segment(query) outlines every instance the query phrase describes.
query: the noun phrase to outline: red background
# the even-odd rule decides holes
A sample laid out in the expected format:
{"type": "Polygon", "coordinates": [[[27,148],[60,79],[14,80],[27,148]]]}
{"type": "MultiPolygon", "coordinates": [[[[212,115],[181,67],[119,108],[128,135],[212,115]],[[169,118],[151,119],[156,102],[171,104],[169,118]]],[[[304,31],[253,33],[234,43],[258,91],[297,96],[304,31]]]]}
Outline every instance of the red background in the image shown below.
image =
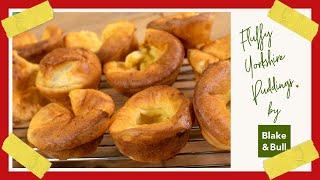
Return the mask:
{"type": "MultiPolygon", "coordinates": [[[[247,0],[236,1],[226,0],[158,0],[104,0],[77,1],[71,0],[50,0],[50,3],[53,8],[211,8],[270,8],[273,4],[274,0],[257,0],[253,1],[247,0]]],[[[267,174],[263,172],[135,172],[59,172],[49,172],[45,174],[44,179],[103,179],[133,178],[148,179],[161,179],[165,178],[176,179],[198,179],[207,178],[240,179],[244,178],[257,179],[268,179],[267,174]]],[[[0,32],[0,40],[1,48],[0,59],[0,79],[1,83],[0,104],[0,115],[1,119],[0,132],[0,145],[8,135],[8,73],[8,39],[1,25],[0,32]]],[[[320,71],[316,69],[319,65],[320,55],[320,32],[312,41],[312,139],[317,149],[320,150],[320,113],[316,111],[319,107],[318,99],[320,95],[316,93],[319,89],[319,77],[320,71]]],[[[31,172],[8,172],[8,156],[4,151],[0,150],[0,179],[38,179],[31,172]]],[[[2,20],[8,16],[8,8],[28,8],[45,1],[43,0],[1,0],[0,5],[0,19],[2,20]]],[[[280,0],[284,3],[293,8],[312,8],[312,19],[320,24],[320,4],[318,0],[280,0]]],[[[291,172],[280,176],[276,179],[320,179],[320,158],[312,162],[312,172],[291,172]]]]}

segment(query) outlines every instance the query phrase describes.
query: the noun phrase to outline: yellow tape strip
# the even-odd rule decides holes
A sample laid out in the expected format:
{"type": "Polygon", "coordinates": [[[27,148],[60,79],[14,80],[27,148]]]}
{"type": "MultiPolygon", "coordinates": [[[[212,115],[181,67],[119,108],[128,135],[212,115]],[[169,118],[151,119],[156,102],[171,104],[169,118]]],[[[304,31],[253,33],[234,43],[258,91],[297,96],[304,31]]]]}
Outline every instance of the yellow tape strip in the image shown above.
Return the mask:
{"type": "Polygon", "coordinates": [[[53,19],[53,11],[48,1],[44,2],[17,14],[2,20],[1,22],[8,37],[12,37],[25,31],[26,31],[52,19],[53,19]]]}
{"type": "Polygon", "coordinates": [[[309,140],[294,147],[273,157],[269,159],[264,160],[263,164],[264,168],[270,179],[272,179],[285,173],[298,167],[308,163],[318,158],[319,158],[319,154],[313,144],[312,140],[309,140]]]}
{"type": "Polygon", "coordinates": [[[2,149],[10,155],[17,161],[22,165],[28,169],[39,178],[41,179],[46,171],[50,168],[51,164],[49,161],[34,150],[13,134],[11,133],[5,140],[3,144],[2,149]]]}
{"type": "Polygon", "coordinates": [[[314,37],[317,33],[319,25],[314,21],[310,19],[302,14],[284,4],[277,0],[276,0],[273,5],[268,14],[269,17],[275,21],[281,24],[291,30],[295,32],[306,39],[310,41],[312,41],[314,37]]]}

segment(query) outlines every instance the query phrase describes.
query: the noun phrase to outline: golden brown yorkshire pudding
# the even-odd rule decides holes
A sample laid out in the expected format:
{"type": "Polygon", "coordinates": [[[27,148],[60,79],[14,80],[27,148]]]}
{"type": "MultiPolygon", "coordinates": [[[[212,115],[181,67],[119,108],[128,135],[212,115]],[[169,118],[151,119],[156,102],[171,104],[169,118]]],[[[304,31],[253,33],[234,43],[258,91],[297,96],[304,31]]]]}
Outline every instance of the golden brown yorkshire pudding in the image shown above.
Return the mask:
{"type": "Polygon", "coordinates": [[[196,77],[199,77],[209,65],[209,64],[213,64],[219,62],[219,59],[216,57],[202,51],[197,49],[189,49],[187,53],[187,57],[191,66],[195,72],[196,77]]]}
{"type": "Polygon", "coordinates": [[[133,95],[117,113],[112,116],[112,124],[110,127],[110,133],[114,141],[120,152],[134,160],[144,162],[156,162],[169,159],[179,152],[184,146],[188,140],[189,136],[189,131],[192,126],[192,122],[190,110],[190,102],[183,94],[173,87],[163,85],[161,86],[155,86],[148,88],[133,95]]]}
{"type": "Polygon", "coordinates": [[[197,79],[211,63],[212,64],[213,64],[223,60],[229,60],[231,56],[230,51],[230,35],[229,35],[222,38],[216,40],[204,46],[201,50],[195,49],[189,49],[187,55],[189,62],[196,74],[197,79]]]}
{"type": "Polygon", "coordinates": [[[39,67],[37,64],[33,64],[29,62],[23,58],[18,55],[16,51],[13,51],[13,97],[12,101],[13,105],[13,121],[14,125],[22,125],[30,121],[34,114],[43,106],[48,103],[46,99],[40,95],[35,85],[35,80],[39,67]]]}
{"type": "Polygon", "coordinates": [[[137,49],[138,45],[137,40],[135,36],[135,26],[133,23],[126,21],[118,21],[120,22],[113,23],[106,26],[102,32],[102,43],[103,43],[100,49],[97,54],[100,59],[103,63],[111,61],[122,61],[124,60],[126,55],[130,53],[132,51],[137,49]]]}
{"type": "Polygon", "coordinates": [[[150,22],[147,26],[147,28],[152,28],[161,30],[166,31],[180,38],[186,49],[191,48],[196,48],[200,46],[209,42],[210,40],[211,29],[213,22],[213,15],[210,13],[205,13],[188,12],[184,13],[180,13],[173,15],[165,16],[150,22]]]}
{"type": "Polygon", "coordinates": [[[53,102],[64,103],[69,102],[68,94],[71,90],[75,89],[92,88],[98,88],[100,80],[101,72],[101,65],[99,60],[97,56],[92,52],[88,50],[77,48],[59,48],[54,50],[48,54],[41,60],[40,64],[40,69],[37,75],[36,81],[36,85],[39,90],[41,94],[49,99],[53,102]]]}
{"type": "Polygon", "coordinates": [[[212,42],[208,44],[203,47],[202,46],[202,51],[203,51],[216,57],[221,60],[226,60],[230,59],[231,55],[231,46],[230,35],[226,35],[228,36],[223,37],[212,42]]]}
{"type": "Polygon", "coordinates": [[[212,145],[219,149],[226,150],[230,150],[230,84],[230,61],[222,61],[215,64],[206,69],[204,73],[199,80],[195,88],[195,92],[193,102],[194,111],[199,124],[201,129],[202,134],[207,141],[212,145]]]}
{"type": "Polygon", "coordinates": [[[101,46],[101,42],[96,33],[89,31],[81,31],[77,32],[68,32],[64,38],[64,46],[68,48],[83,48],[91,51],[96,53],[100,48],[101,46]]]}
{"type": "Polygon", "coordinates": [[[29,61],[39,63],[42,58],[48,53],[57,48],[63,46],[62,35],[62,31],[59,27],[55,26],[47,26],[42,35],[41,41],[37,41],[32,38],[30,34],[28,35],[24,35],[16,38],[15,36],[13,42],[19,42],[26,40],[30,42],[30,38],[31,39],[33,43],[25,43],[27,44],[19,43],[14,43],[14,50],[16,50],[20,56],[28,60],[29,61]]]}
{"type": "Polygon", "coordinates": [[[113,114],[115,106],[111,97],[97,90],[89,89],[76,89],[78,90],[73,90],[69,93],[71,104],[71,109],[55,103],[51,103],[40,109],[31,120],[27,134],[28,141],[35,146],[42,152],[53,157],[61,159],[66,159],[72,157],[77,157],[85,155],[94,151],[102,138],[101,137],[109,127],[111,122],[109,117],[113,114]]]}
{"type": "Polygon", "coordinates": [[[130,95],[154,85],[171,85],[177,77],[184,58],[184,50],[182,45],[178,39],[172,35],[164,31],[152,29],[147,29],[144,44],[140,47],[139,51],[134,51],[127,56],[125,62],[113,61],[106,63],[103,70],[106,76],[106,79],[110,85],[120,92],[126,95],[130,95]]]}

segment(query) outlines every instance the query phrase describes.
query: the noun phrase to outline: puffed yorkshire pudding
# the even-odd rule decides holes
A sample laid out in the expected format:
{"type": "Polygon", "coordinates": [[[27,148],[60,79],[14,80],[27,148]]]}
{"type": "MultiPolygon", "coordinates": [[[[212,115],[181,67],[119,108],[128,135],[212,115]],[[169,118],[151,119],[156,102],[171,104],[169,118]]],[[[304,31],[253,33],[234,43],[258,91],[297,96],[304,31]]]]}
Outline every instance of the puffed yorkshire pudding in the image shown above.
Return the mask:
{"type": "Polygon", "coordinates": [[[148,87],[155,85],[171,85],[177,77],[184,58],[184,50],[182,45],[178,39],[172,35],[164,31],[152,29],[147,29],[144,44],[140,47],[139,51],[134,51],[127,56],[125,62],[113,61],[106,63],[103,70],[106,76],[106,79],[110,85],[120,92],[126,95],[131,95],[148,87]]]}
{"type": "Polygon", "coordinates": [[[231,44],[230,35],[226,35],[228,36],[223,37],[212,42],[208,44],[203,47],[202,46],[202,51],[203,51],[216,57],[220,59],[221,60],[226,60],[230,59],[231,55],[231,44]]]}
{"type": "Polygon", "coordinates": [[[204,73],[199,80],[195,88],[195,92],[193,102],[194,111],[199,124],[201,129],[202,134],[207,141],[212,145],[219,149],[226,150],[230,150],[230,84],[230,61],[222,61],[215,64],[206,69],[204,73]]]}
{"type": "Polygon", "coordinates": [[[120,152],[134,160],[144,162],[157,162],[169,159],[179,152],[181,148],[185,145],[189,137],[189,131],[192,126],[192,121],[190,111],[190,102],[183,94],[173,87],[163,85],[161,86],[155,86],[148,88],[133,95],[117,113],[112,116],[112,124],[110,127],[110,133],[114,141],[120,152]]]}
{"type": "Polygon", "coordinates": [[[103,43],[100,49],[97,54],[101,61],[104,63],[111,61],[122,61],[125,59],[126,55],[130,53],[132,51],[138,49],[138,44],[137,40],[135,36],[135,31],[136,29],[134,24],[130,22],[126,21],[118,21],[120,22],[113,23],[106,26],[102,32],[102,43],[103,43]]]}
{"type": "Polygon", "coordinates": [[[77,32],[68,32],[64,38],[64,46],[68,48],[83,48],[91,51],[96,53],[100,48],[101,46],[101,42],[96,33],[89,31],[81,31],[77,32]]]}
{"type": "Polygon", "coordinates": [[[42,58],[48,53],[57,48],[63,46],[62,35],[63,35],[62,31],[59,27],[55,26],[47,26],[42,35],[41,41],[36,40],[34,35],[25,35],[14,37],[13,40],[14,50],[16,50],[20,56],[32,62],[39,63],[42,58]],[[28,43],[20,43],[24,41],[30,42],[28,43]],[[29,43],[32,42],[34,43],[29,43]]]}
{"type": "Polygon", "coordinates": [[[209,42],[210,40],[211,29],[213,22],[213,15],[210,13],[203,13],[189,12],[187,13],[180,13],[173,15],[166,16],[152,21],[147,25],[147,28],[151,28],[166,31],[180,38],[186,49],[191,48],[196,48],[200,46],[209,42]]]}
{"type": "Polygon", "coordinates": [[[42,107],[47,104],[47,100],[40,95],[35,85],[35,79],[38,71],[40,67],[36,64],[31,63],[26,60],[18,55],[16,51],[13,51],[13,102],[12,100],[13,106],[13,121],[14,125],[22,125],[30,121],[36,112],[42,107]]]}
{"type": "Polygon", "coordinates": [[[69,102],[68,95],[70,91],[74,89],[93,88],[98,88],[100,80],[101,72],[101,65],[99,60],[97,56],[92,52],[88,50],[76,48],[59,48],[54,50],[48,54],[41,60],[40,64],[40,69],[37,75],[36,82],[36,86],[39,90],[42,95],[46,97],[53,102],[64,103],[69,102]]]}
{"type": "Polygon", "coordinates": [[[101,137],[109,127],[111,122],[109,117],[113,114],[115,106],[111,97],[97,90],[89,89],[76,89],[78,90],[73,90],[69,93],[71,104],[71,109],[55,103],[51,103],[40,109],[31,120],[27,134],[27,138],[30,143],[38,148],[43,153],[59,159],[67,159],[73,157],[81,157],[94,151],[102,139],[101,137]]]}
{"type": "Polygon", "coordinates": [[[230,35],[229,35],[222,38],[216,40],[204,46],[201,50],[195,49],[189,49],[187,55],[190,64],[195,72],[197,78],[200,76],[209,65],[216,63],[223,60],[229,60],[231,56],[230,51],[230,35]]]}
{"type": "Polygon", "coordinates": [[[196,77],[199,77],[210,64],[213,64],[219,62],[219,59],[216,57],[202,51],[197,49],[189,49],[187,53],[187,57],[191,66],[193,69],[195,73],[196,77]]]}

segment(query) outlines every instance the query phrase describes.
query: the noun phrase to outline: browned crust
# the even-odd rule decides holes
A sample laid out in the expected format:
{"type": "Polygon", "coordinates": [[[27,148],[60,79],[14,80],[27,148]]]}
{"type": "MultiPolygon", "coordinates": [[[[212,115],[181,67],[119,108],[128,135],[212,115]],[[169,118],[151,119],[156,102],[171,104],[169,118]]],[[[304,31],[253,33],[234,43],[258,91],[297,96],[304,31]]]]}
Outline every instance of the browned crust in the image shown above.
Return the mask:
{"type": "Polygon", "coordinates": [[[179,13],[175,15],[167,16],[163,17],[150,22],[147,26],[147,28],[152,28],[161,30],[166,31],[178,37],[183,43],[185,48],[195,48],[201,45],[208,43],[210,40],[211,29],[213,22],[213,15],[210,13],[200,13],[196,15],[190,16],[184,16],[185,13],[179,13]]]}
{"type": "Polygon", "coordinates": [[[176,89],[169,86],[161,85],[163,86],[154,86],[146,89],[132,96],[126,103],[112,118],[112,122],[118,121],[117,119],[124,115],[130,118],[127,111],[132,107],[139,107],[143,104],[147,103],[154,98],[161,98],[161,96],[166,96],[170,98],[174,101],[178,100],[178,99],[182,101],[180,107],[176,113],[168,122],[164,123],[144,125],[118,131],[114,130],[112,126],[116,126],[114,122],[110,128],[110,133],[116,145],[121,152],[134,160],[144,162],[155,162],[169,159],[179,152],[184,146],[188,140],[189,136],[189,132],[192,126],[190,102],[181,92],[176,89]]]}
{"type": "Polygon", "coordinates": [[[95,89],[99,87],[101,72],[101,65],[99,60],[97,56],[91,51],[79,48],[59,48],[54,50],[48,54],[41,60],[40,64],[40,68],[39,72],[43,75],[41,77],[39,73],[38,74],[36,82],[36,85],[39,90],[41,94],[49,99],[53,102],[64,103],[69,101],[68,95],[70,91],[74,89],[74,87],[48,87],[41,82],[46,79],[51,79],[51,73],[61,71],[62,67],[60,65],[67,62],[80,62],[79,68],[77,71],[78,75],[81,74],[81,76],[85,77],[81,83],[78,88],[91,88],[95,89]]]}
{"type": "Polygon", "coordinates": [[[14,48],[18,53],[20,56],[32,62],[39,63],[42,58],[48,53],[57,48],[62,47],[63,47],[63,36],[62,31],[59,27],[55,26],[48,26],[46,29],[50,35],[51,36],[47,39],[42,40],[38,42],[29,44],[22,46],[14,47],[14,48]]]}
{"type": "Polygon", "coordinates": [[[156,85],[170,85],[174,82],[178,75],[181,66],[183,62],[184,54],[184,50],[182,45],[179,40],[172,35],[164,31],[157,30],[153,29],[147,29],[146,34],[145,40],[144,44],[150,45],[160,49],[165,49],[165,51],[159,59],[153,64],[149,66],[146,70],[140,71],[109,72],[110,67],[109,67],[108,63],[104,65],[104,72],[106,76],[106,79],[110,85],[123,94],[130,95],[142,90],[148,87],[156,85]]]}
{"type": "Polygon", "coordinates": [[[110,125],[110,117],[114,110],[115,105],[111,97],[108,95],[96,90],[90,89],[84,89],[80,90],[74,90],[70,92],[72,111],[67,108],[55,103],[49,104],[41,109],[33,118],[30,123],[27,135],[28,141],[40,149],[46,151],[60,151],[72,149],[92,141],[103,135],[110,125]]]}
{"type": "Polygon", "coordinates": [[[72,149],[68,149],[59,151],[41,150],[40,148],[40,152],[50,157],[55,158],[62,160],[65,160],[71,158],[76,158],[85,156],[94,152],[95,152],[98,146],[103,138],[103,136],[100,137],[90,142],[79,146],[72,149]]]}
{"type": "Polygon", "coordinates": [[[230,61],[222,61],[209,67],[204,73],[197,83],[194,96],[193,103],[195,114],[201,128],[202,133],[208,142],[219,149],[230,150],[230,111],[226,107],[226,103],[224,99],[224,95],[230,92],[230,61]]]}

